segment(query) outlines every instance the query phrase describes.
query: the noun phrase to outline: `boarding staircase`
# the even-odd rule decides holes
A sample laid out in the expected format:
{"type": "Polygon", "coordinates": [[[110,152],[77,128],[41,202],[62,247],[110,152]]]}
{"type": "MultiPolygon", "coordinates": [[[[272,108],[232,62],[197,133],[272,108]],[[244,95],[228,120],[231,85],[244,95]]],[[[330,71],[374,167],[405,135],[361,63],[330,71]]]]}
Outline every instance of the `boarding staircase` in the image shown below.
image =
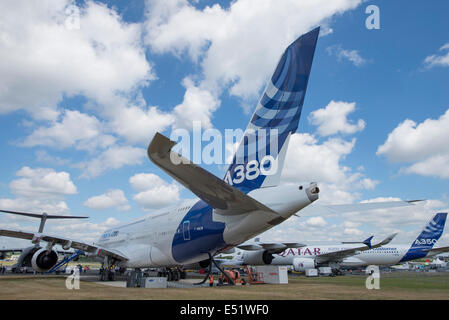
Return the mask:
{"type": "Polygon", "coordinates": [[[61,268],[66,265],[71,261],[75,259],[81,255],[84,255],[84,253],[82,250],[78,250],[71,254],[72,255],[67,256],[59,262],[51,269],[46,273],[51,273],[55,272],[61,268]]]}

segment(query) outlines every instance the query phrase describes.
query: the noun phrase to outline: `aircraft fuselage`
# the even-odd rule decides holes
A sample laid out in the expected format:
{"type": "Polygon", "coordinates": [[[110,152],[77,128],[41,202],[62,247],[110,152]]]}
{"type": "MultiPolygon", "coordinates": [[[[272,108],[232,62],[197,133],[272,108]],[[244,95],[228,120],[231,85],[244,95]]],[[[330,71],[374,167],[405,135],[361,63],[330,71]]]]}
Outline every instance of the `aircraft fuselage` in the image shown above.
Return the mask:
{"type": "Polygon", "coordinates": [[[220,251],[229,249],[269,229],[288,218],[317,199],[319,195],[310,193],[311,188],[289,185],[252,190],[248,195],[255,199],[276,212],[256,211],[235,215],[222,215],[201,200],[184,201],[181,205],[161,209],[150,214],[104,232],[96,244],[109,249],[113,249],[128,257],[128,261],[122,262],[119,266],[128,267],[152,267],[189,264],[208,259],[208,252],[213,255],[220,251]]]}

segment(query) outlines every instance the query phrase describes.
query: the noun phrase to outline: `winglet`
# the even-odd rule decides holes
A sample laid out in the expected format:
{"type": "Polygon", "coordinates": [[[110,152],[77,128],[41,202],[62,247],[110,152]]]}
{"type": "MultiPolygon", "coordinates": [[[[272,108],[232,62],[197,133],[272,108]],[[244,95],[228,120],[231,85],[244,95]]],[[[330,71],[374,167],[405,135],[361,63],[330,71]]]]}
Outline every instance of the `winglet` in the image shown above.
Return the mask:
{"type": "Polygon", "coordinates": [[[171,149],[176,143],[158,132],[157,132],[153,138],[147,150],[148,155],[152,160],[154,154],[158,154],[160,156],[164,156],[162,155],[168,154],[171,149]]]}
{"type": "Polygon", "coordinates": [[[404,201],[410,204],[416,203],[419,202],[426,201],[426,199],[420,199],[416,200],[406,200],[404,201]]]}
{"type": "Polygon", "coordinates": [[[391,242],[393,239],[398,233],[394,233],[392,234],[379,243],[378,245],[382,246],[387,244],[391,242]]]}

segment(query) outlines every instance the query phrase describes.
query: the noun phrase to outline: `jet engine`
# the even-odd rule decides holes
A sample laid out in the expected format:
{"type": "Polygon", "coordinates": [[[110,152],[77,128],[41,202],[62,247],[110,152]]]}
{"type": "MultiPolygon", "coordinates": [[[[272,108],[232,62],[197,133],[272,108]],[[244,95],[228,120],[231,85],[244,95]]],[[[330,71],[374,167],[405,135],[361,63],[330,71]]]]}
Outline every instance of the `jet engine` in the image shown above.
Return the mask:
{"type": "Polygon", "coordinates": [[[206,260],[202,260],[202,261],[190,264],[187,264],[183,265],[184,269],[205,269],[209,268],[211,262],[210,259],[204,259],[206,260]]]}
{"type": "Polygon", "coordinates": [[[293,261],[293,267],[295,271],[300,272],[304,271],[307,269],[311,269],[315,268],[316,264],[315,265],[315,260],[310,258],[295,258],[293,261]]]}
{"type": "Polygon", "coordinates": [[[268,265],[272,263],[273,257],[272,253],[266,250],[259,250],[255,251],[245,252],[244,259],[244,264],[251,265],[268,265]]]}
{"type": "Polygon", "coordinates": [[[58,259],[58,255],[56,251],[52,250],[48,251],[47,249],[43,248],[41,248],[34,253],[31,260],[31,264],[34,270],[38,271],[39,272],[46,272],[48,271],[57,263],[58,259]]]}
{"type": "Polygon", "coordinates": [[[210,263],[211,263],[210,259],[205,259],[207,260],[203,260],[198,263],[199,267],[204,269],[209,267],[210,263]]]}

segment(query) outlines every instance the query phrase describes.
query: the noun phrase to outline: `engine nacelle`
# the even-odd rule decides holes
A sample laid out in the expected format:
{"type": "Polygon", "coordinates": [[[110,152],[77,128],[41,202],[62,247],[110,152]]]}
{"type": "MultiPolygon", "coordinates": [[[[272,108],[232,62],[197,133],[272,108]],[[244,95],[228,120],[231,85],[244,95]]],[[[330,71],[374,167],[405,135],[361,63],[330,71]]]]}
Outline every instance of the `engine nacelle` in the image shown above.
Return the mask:
{"type": "Polygon", "coordinates": [[[293,261],[293,266],[294,270],[298,272],[302,272],[306,270],[307,269],[312,269],[316,267],[315,260],[310,258],[295,258],[293,261]]]}
{"type": "Polygon", "coordinates": [[[198,263],[199,267],[203,269],[207,268],[209,267],[211,262],[210,259],[205,259],[207,260],[203,260],[198,263]]]}
{"type": "Polygon", "coordinates": [[[256,250],[258,251],[253,251],[245,252],[244,257],[243,263],[249,265],[268,265],[272,263],[273,257],[273,256],[269,251],[265,250],[256,250]]]}
{"type": "Polygon", "coordinates": [[[58,259],[58,255],[56,251],[54,250],[47,251],[47,249],[42,248],[37,251],[36,251],[32,257],[31,262],[33,269],[39,272],[46,272],[48,271],[57,263],[58,259]]]}

